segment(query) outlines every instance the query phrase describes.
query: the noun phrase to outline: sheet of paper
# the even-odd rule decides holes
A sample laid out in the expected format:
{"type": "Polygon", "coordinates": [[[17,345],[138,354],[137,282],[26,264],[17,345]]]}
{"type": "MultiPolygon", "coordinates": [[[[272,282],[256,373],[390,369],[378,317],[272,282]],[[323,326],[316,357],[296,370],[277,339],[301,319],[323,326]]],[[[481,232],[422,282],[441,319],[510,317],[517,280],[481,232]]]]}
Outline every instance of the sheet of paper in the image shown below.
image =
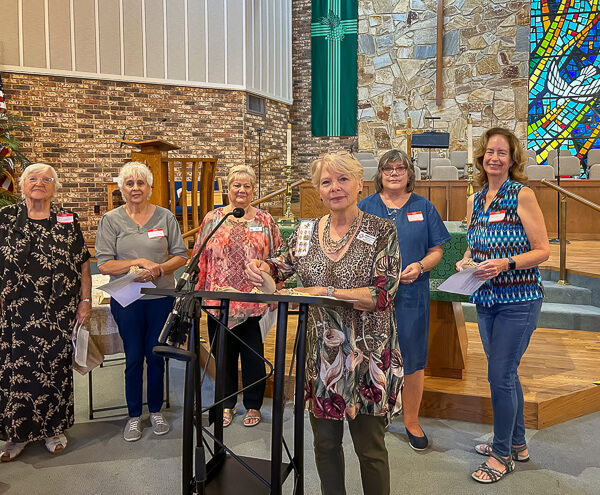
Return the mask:
{"type": "Polygon", "coordinates": [[[103,285],[97,288],[106,292],[118,302],[121,306],[125,307],[143,296],[140,291],[141,288],[153,288],[156,286],[151,282],[146,282],[142,283],[132,281],[140,276],[133,273],[129,273],[118,279],[103,285]]]}
{"type": "Polygon", "coordinates": [[[85,367],[87,362],[87,354],[88,348],[89,332],[80,324],[76,335],[75,348],[75,361],[79,366],[85,367]]]}
{"type": "Polygon", "coordinates": [[[467,268],[451,276],[438,286],[438,290],[453,293],[465,295],[470,295],[478,289],[485,281],[477,278],[474,275],[476,268],[467,268]]]}

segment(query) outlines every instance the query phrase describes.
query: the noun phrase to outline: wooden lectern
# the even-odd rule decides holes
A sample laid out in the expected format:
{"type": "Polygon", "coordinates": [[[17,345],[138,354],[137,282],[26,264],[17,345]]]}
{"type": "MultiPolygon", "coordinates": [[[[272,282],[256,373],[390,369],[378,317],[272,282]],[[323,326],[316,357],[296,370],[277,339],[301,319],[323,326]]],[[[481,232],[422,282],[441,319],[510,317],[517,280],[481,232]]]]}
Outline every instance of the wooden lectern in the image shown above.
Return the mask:
{"type": "Polygon", "coordinates": [[[154,177],[154,181],[152,195],[149,202],[157,205],[169,209],[169,196],[168,165],[166,161],[168,151],[177,150],[181,147],[159,139],[145,141],[119,141],[127,145],[139,148],[139,151],[131,151],[131,160],[144,163],[149,167],[154,177]]]}

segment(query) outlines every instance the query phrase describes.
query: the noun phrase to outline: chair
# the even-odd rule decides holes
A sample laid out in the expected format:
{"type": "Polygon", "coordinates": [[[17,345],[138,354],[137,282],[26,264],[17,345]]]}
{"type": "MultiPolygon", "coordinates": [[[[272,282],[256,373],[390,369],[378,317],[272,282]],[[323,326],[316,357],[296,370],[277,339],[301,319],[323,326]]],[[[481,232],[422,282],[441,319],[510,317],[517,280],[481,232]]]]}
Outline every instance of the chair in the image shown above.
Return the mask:
{"type": "Polygon", "coordinates": [[[368,152],[356,152],[358,153],[354,153],[354,157],[360,162],[363,163],[363,161],[368,160],[376,160],[376,158],[372,153],[368,152]]]}
{"type": "Polygon", "coordinates": [[[534,162],[537,162],[537,155],[535,151],[536,150],[528,149],[526,152],[529,158],[534,160],[534,162]]]}
{"type": "Polygon", "coordinates": [[[593,164],[589,169],[589,179],[599,180],[600,178],[600,164],[593,164]]]}
{"type": "Polygon", "coordinates": [[[554,171],[552,167],[548,165],[540,165],[534,164],[526,167],[525,171],[530,180],[540,180],[544,178],[551,180],[555,178],[554,171]]]}
{"type": "Polygon", "coordinates": [[[368,166],[370,167],[364,167],[364,180],[368,180],[368,181],[372,180],[378,169],[378,167],[368,166]]]}
{"type": "Polygon", "coordinates": [[[367,159],[360,161],[360,162],[364,169],[371,168],[377,168],[379,164],[379,163],[376,159],[372,158],[374,159],[367,159]]]}
{"type": "MultiPolygon", "coordinates": [[[[458,180],[458,169],[451,165],[445,166],[441,165],[433,168],[431,176],[432,180],[458,180]]],[[[448,159],[442,159],[445,160],[450,160],[448,159]]]]}
{"type": "Polygon", "coordinates": [[[415,180],[421,180],[421,172],[420,168],[415,166],[414,168],[415,172],[415,180]]]}
{"type": "Polygon", "coordinates": [[[440,167],[453,166],[449,158],[432,158],[431,161],[431,170],[432,172],[435,168],[440,167]]]}
{"type": "Polygon", "coordinates": [[[468,151],[451,151],[449,157],[452,166],[453,165],[458,169],[464,169],[467,163],[468,155],[468,151]]]}
{"type": "MultiPolygon", "coordinates": [[[[422,170],[428,170],[429,156],[429,152],[420,152],[417,154],[416,161],[416,165],[422,170]]],[[[431,158],[433,159],[438,157],[437,153],[431,153],[431,158]]]]}
{"type": "MultiPolygon", "coordinates": [[[[554,149],[550,149],[549,151],[548,149],[547,162],[548,164],[552,164],[553,162],[557,157],[557,151],[554,149]]],[[[561,161],[564,156],[570,157],[568,156],[573,156],[570,150],[568,149],[561,149],[560,151],[561,161]]]]}
{"type": "Polygon", "coordinates": [[[591,170],[592,165],[600,164],[600,148],[596,148],[598,149],[591,149],[588,151],[587,158],[587,163],[588,175],[591,170]]]}
{"type": "Polygon", "coordinates": [[[562,156],[553,159],[552,166],[554,170],[555,176],[565,176],[576,177],[580,176],[581,172],[581,165],[580,161],[577,157],[573,156],[562,156]]]}
{"type": "Polygon", "coordinates": [[[537,165],[537,163],[536,158],[529,156],[528,159],[528,165],[537,165]]]}

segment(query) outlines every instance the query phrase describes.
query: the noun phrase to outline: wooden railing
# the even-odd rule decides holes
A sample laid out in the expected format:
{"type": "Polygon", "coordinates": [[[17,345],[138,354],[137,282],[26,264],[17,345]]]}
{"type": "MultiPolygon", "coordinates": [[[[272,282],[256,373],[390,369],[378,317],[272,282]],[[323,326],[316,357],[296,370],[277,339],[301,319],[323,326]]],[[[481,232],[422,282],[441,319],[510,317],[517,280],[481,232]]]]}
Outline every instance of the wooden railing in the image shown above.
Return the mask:
{"type": "Polygon", "coordinates": [[[214,185],[217,160],[213,158],[168,158],[164,160],[168,167],[168,180],[170,193],[169,208],[174,215],[179,204],[182,208],[182,220],[183,232],[187,232],[189,228],[188,207],[191,207],[192,217],[192,229],[197,228],[207,212],[214,208],[214,185]],[[177,177],[175,173],[176,164],[181,164],[181,194],[178,201],[176,193],[175,182],[177,177]],[[191,190],[188,192],[188,168],[191,168],[191,190]],[[192,196],[188,202],[188,194],[192,196]]]}
{"type": "Polygon", "coordinates": [[[566,279],[566,251],[567,237],[566,233],[567,219],[567,206],[566,199],[567,197],[593,209],[600,212],[600,206],[597,204],[571,192],[545,179],[541,179],[541,183],[548,187],[555,190],[560,193],[560,215],[558,228],[559,248],[559,279],[557,284],[562,285],[569,285],[566,279]]]}

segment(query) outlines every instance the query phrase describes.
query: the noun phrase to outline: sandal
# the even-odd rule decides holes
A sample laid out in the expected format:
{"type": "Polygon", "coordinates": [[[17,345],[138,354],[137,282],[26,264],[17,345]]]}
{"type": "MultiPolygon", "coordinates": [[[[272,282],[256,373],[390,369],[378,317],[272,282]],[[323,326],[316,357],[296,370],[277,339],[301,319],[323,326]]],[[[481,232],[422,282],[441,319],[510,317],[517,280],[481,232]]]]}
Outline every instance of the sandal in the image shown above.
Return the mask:
{"type": "Polygon", "coordinates": [[[255,409],[248,409],[248,410],[244,419],[244,426],[249,427],[253,427],[259,424],[261,420],[261,414],[259,410],[255,409]]]}
{"type": "Polygon", "coordinates": [[[223,427],[228,427],[237,413],[236,408],[224,408],[223,413],[223,427]]]}
{"type": "MultiPolygon", "coordinates": [[[[530,460],[529,454],[522,456],[518,455],[528,449],[526,444],[520,446],[511,446],[511,453],[512,459],[518,462],[526,462],[530,460]]],[[[480,444],[475,446],[475,450],[479,455],[489,456],[491,451],[491,444],[480,444]]]]}
{"type": "Polygon", "coordinates": [[[67,439],[64,434],[60,434],[52,437],[45,438],[45,445],[47,450],[52,454],[59,454],[63,453],[66,447],[67,443],[67,439]]]}
{"type": "Polygon", "coordinates": [[[505,470],[501,471],[488,465],[487,461],[481,464],[476,471],[471,474],[472,478],[478,482],[488,484],[493,483],[498,481],[507,474],[511,473],[515,468],[515,463],[511,458],[505,459],[494,452],[490,450],[490,456],[497,460],[505,466],[505,470]],[[485,474],[487,474],[488,478],[482,478],[481,475],[477,475],[478,472],[485,474]]]}
{"type": "Polygon", "coordinates": [[[12,461],[18,457],[29,442],[22,442],[18,443],[14,442],[6,442],[4,447],[0,453],[0,461],[4,462],[8,462],[12,461]]]}

